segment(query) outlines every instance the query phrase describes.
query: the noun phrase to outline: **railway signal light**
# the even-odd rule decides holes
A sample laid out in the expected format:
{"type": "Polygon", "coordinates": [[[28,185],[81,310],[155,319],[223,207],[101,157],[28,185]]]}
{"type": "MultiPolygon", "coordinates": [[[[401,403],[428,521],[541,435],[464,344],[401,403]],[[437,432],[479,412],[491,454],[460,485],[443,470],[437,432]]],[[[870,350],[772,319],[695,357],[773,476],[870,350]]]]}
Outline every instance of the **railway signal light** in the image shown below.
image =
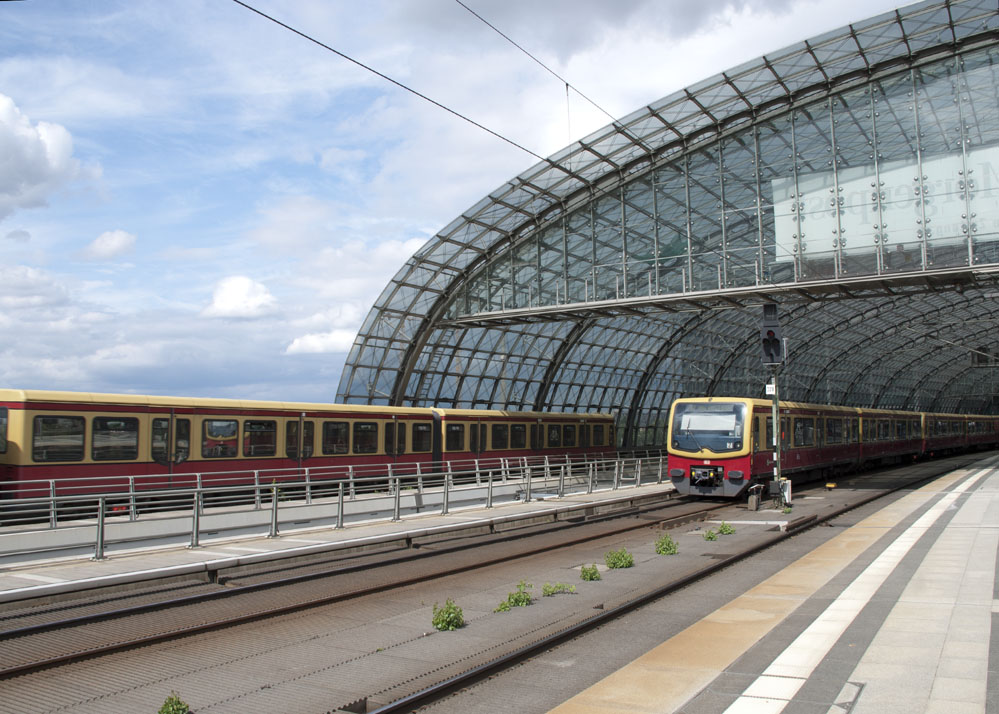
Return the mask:
{"type": "Polygon", "coordinates": [[[777,305],[772,303],[763,305],[763,318],[761,326],[762,363],[768,365],[780,365],[784,359],[781,331],[777,313],[777,305]]]}

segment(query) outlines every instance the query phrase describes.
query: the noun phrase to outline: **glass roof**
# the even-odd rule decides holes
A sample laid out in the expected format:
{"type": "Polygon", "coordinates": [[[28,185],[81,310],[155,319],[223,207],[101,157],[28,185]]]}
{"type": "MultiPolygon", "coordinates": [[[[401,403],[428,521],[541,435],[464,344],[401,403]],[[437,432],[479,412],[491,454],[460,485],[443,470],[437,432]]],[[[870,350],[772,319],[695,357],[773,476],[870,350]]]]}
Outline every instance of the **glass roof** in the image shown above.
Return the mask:
{"type": "Polygon", "coordinates": [[[761,395],[768,373],[759,360],[759,304],[777,301],[789,344],[781,395],[798,400],[946,411],[999,412],[997,373],[989,344],[999,318],[999,16],[995,0],[918,3],[785,48],[663,98],[576,142],[517,176],[465,211],[409,259],[379,297],[355,339],[336,398],[351,403],[617,412],[626,444],[658,444],[668,404],[678,396],[713,394],[761,395]]]}

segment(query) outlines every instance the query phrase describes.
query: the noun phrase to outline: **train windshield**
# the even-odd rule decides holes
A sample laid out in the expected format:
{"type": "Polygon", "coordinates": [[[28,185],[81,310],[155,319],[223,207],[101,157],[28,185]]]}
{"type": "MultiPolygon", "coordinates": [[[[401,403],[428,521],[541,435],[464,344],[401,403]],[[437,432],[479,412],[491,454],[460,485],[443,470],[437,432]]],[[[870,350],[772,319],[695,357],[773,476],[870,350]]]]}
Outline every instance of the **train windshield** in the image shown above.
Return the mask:
{"type": "Polygon", "coordinates": [[[747,407],[744,403],[722,402],[698,403],[683,402],[675,404],[671,433],[671,443],[673,448],[689,451],[708,450],[717,453],[738,451],[742,448],[744,439],[747,407]]]}

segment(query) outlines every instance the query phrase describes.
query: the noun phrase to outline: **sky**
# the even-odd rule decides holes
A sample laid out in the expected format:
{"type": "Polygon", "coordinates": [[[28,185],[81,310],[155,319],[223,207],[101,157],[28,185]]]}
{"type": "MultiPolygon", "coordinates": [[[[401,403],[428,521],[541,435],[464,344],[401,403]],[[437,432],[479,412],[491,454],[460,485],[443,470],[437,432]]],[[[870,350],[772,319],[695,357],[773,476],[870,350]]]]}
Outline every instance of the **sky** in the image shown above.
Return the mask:
{"type": "MultiPolygon", "coordinates": [[[[396,272],[419,247],[479,199],[537,162],[534,157],[230,0],[103,0],[26,0],[0,3],[0,387],[277,400],[333,401],[349,348],[371,306],[396,272]]],[[[612,115],[619,118],[686,86],[782,47],[892,9],[896,3],[867,0],[462,0],[468,6],[612,115]]],[[[247,4],[383,73],[543,157],[609,123],[609,118],[453,0],[247,0],[247,4]]]]}

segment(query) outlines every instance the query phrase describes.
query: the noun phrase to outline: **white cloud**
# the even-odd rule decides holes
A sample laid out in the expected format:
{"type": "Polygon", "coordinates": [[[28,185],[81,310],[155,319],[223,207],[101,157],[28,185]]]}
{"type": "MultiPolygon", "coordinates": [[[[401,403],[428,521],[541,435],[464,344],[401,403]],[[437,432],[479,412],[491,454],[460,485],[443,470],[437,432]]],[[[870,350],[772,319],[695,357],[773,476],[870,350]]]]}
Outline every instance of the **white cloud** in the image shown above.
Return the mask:
{"type": "Polygon", "coordinates": [[[66,305],[68,301],[68,292],[64,286],[48,273],[28,266],[14,266],[9,268],[0,267],[0,309],[9,310],[24,310],[30,308],[52,308],[66,305]]]}
{"type": "Polygon", "coordinates": [[[128,253],[133,250],[136,240],[135,236],[120,229],[103,233],[83,250],[83,257],[89,260],[108,260],[128,253]]]}
{"type": "Polygon", "coordinates": [[[212,303],[201,314],[207,317],[236,318],[256,318],[271,314],[277,301],[264,285],[245,276],[229,276],[218,282],[214,289],[212,303]]]}
{"type": "Polygon", "coordinates": [[[308,334],[294,339],[284,352],[289,355],[298,354],[340,353],[349,351],[354,342],[356,335],[356,330],[335,329],[329,332],[308,334]]]}
{"type": "Polygon", "coordinates": [[[73,143],[69,132],[60,125],[41,121],[34,125],[21,112],[10,97],[0,94],[0,155],[3,159],[0,163],[0,220],[21,209],[45,206],[50,195],[78,177],[80,173],[80,162],[73,157],[73,143]]]}

